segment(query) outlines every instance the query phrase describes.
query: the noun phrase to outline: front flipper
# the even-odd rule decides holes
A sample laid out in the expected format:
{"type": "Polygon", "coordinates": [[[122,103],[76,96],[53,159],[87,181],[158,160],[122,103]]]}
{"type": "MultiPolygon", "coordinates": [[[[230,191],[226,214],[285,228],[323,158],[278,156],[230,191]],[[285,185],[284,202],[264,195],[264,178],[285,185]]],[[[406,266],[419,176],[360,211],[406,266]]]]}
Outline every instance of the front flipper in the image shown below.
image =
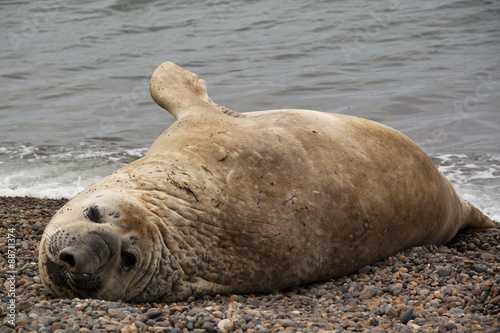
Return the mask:
{"type": "Polygon", "coordinates": [[[208,113],[213,113],[218,114],[222,113],[233,116],[238,116],[239,114],[227,108],[218,105],[212,102],[208,96],[206,82],[200,78],[195,74],[185,70],[171,62],[165,62],[156,69],[152,76],[150,84],[150,92],[152,97],[157,104],[171,113],[177,119],[187,115],[199,114],[204,116],[208,113]]]}

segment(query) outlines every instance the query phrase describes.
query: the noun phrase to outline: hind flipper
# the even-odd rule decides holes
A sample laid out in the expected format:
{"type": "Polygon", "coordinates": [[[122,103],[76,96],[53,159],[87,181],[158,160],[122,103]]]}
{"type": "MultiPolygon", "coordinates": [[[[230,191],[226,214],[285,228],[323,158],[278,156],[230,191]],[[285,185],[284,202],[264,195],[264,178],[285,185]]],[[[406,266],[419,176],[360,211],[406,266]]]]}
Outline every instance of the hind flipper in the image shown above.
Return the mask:
{"type": "Polygon", "coordinates": [[[494,222],[487,216],[469,202],[459,198],[462,209],[463,214],[462,219],[461,229],[469,227],[474,228],[494,228],[500,226],[494,222]]]}
{"type": "Polygon", "coordinates": [[[218,105],[212,102],[207,93],[207,89],[206,82],[200,78],[195,74],[185,70],[171,62],[165,62],[156,69],[152,76],[150,84],[150,92],[152,97],[157,104],[171,113],[177,119],[189,115],[199,115],[204,117],[209,116],[210,113],[219,115],[222,113],[227,115],[236,116],[240,114],[218,105]]]}

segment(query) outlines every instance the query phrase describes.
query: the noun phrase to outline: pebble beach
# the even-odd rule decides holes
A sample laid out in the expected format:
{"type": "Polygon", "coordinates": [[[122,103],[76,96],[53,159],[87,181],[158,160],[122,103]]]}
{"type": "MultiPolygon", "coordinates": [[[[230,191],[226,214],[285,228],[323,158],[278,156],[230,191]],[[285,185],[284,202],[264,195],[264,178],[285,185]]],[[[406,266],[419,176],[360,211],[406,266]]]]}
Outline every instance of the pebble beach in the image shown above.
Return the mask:
{"type": "Polygon", "coordinates": [[[420,246],[404,250],[348,276],[306,286],[265,294],[207,296],[200,299],[191,298],[183,302],[168,304],[159,303],[135,304],[88,299],[56,299],[43,288],[38,272],[38,245],[45,226],[53,215],[67,200],[40,199],[25,197],[0,197],[1,242],[0,273],[1,302],[0,307],[0,333],[19,332],[249,332],[453,332],[500,332],[500,228],[481,230],[463,230],[445,246],[420,246]],[[15,251],[15,259],[8,257],[9,244],[15,251]]]}

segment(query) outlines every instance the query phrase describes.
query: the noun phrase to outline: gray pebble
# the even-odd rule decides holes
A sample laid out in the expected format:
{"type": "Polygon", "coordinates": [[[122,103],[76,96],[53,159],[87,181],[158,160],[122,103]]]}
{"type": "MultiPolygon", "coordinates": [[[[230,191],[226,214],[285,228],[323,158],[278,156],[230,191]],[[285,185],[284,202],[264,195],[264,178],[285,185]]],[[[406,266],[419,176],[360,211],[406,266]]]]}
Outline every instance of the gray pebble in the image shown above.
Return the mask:
{"type": "Polygon", "coordinates": [[[343,294],[342,297],[342,298],[347,299],[351,299],[354,297],[349,293],[347,292],[343,294]]]}
{"type": "Polygon", "coordinates": [[[224,319],[224,315],[223,313],[219,311],[216,311],[212,313],[213,316],[219,319],[224,319]]]}
{"type": "Polygon", "coordinates": [[[210,322],[211,321],[206,321],[201,325],[201,329],[203,329],[207,331],[208,332],[213,332],[215,330],[215,326],[214,323],[210,322]]]}
{"type": "Polygon", "coordinates": [[[486,271],[487,269],[487,267],[478,265],[475,265],[474,268],[475,271],[479,273],[482,273],[486,271]]]}
{"type": "Polygon", "coordinates": [[[391,311],[393,307],[389,305],[385,307],[384,312],[386,315],[390,315],[389,314],[391,311]]]}
{"type": "Polygon", "coordinates": [[[147,326],[144,322],[140,321],[136,321],[135,324],[135,326],[139,329],[143,330],[147,330],[147,326]]]}
{"type": "Polygon", "coordinates": [[[41,326],[45,326],[47,327],[53,324],[54,322],[62,320],[58,317],[46,316],[42,316],[36,319],[41,326]]]}
{"type": "Polygon", "coordinates": [[[113,313],[110,317],[121,320],[121,319],[125,319],[127,317],[127,313],[126,315],[125,313],[120,311],[117,311],[113,313]]]}
{"type": "Polygon", "coordinates": [[[178,329],[174,328],[169,328],[165,331],[168,333],[180,333],[180,331],[178,329]]]}
{"type": "MultiPolygon", "coordinates": [[[[275,295],[273,296],[275,301],[278,301],[283,299],[284,297],[284,295],[280,294],[275,295]]],[[[331,285],[330,288],[331,290],[331,285]]]]}
{"type": "Polygon", "coordinates": [[[35,231],[39,230],[42,226],[41,225],[37,223],[38,224],[35,224],[31,225],[31,228],[35,231]]]}
{"type": "Polygon", "coordinates": [[[403,289],[401,284],[397,283],[397,284],[392,285],[389,287],[389,291],[394,295],[399,295],[402,291],[403,289]]]}
{"type": "Polygon", "coordinates": [[[452,308],[448,311],[452,314],[463,314],[464,312],[464,310],[460,308],[452,308]]]}
{"type": "Polygon", "coordinates": [[[291,327],[295,327],[297,326],[294,321],[293,321],[290,319],[284,319],[279,321],[280,325],[284,327],[284,328],[291,327]]]}
{"type": "Polygon", "coordinates": [[[438,271],[439,276],[444,277],[450,276],[451,274],[447,269],[443,268],[439,268],[438,271]]]}
{"type": "Polygon", "coordinates": [[[482,255],[481,253],[480,259],[487,261],[491,260],[492,258],[493,260],[493,255],[492,255],[489,253],[483,253],[482,255]]]}
{"type": "Polygon", "coordinates": [[[403,324],[407,324],[411,319],[413,315],[414,309],[412,306],[405,311],[401,317],[401,321],[403,324]]]}
{"type": "Polygon", "coordinates": [[[161,310],[154,310],[150,312],[145,315],[150,319],[155,319],[159,317],[163,314],[163,311],[161,310]]]}
{"type": "Polygon", "coordinates": [[[418,294],[425,297],[429,295],[430,294],[430,290],[426,289],[423,289],[419,291],[418,294]]]}
{"type": "Polygon", "coordinates": [[[148,319],[145,324],[148,326],[154,326],[156,323],[156,321],[152,319],[148,319]]]}

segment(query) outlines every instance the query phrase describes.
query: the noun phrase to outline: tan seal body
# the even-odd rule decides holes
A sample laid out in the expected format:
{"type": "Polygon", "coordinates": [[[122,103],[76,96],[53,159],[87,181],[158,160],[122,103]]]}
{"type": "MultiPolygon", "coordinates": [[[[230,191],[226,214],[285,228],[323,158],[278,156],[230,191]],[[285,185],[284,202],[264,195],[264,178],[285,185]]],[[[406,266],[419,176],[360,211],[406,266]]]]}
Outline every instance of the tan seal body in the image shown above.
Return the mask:
{"type": "Polygon", "coordinates": [[[469,203],[460,199],[448,181],[437,169],[422,149],[398,131],[377,123],[356,117],[303,110],[278,110],[240,114],[215,104],[208,98],[205,81],[171,63],[164,63],[154,73],[151,82],[151,94],[155,101],[174,115],[178,120],[155,141],[145,156],[95,183],[66,204],[54,217],[43,235],[40,252],[40,270],[44,284],[50,292],[61,297],[90,297],[138,302],[183,300],[192,295],[267,292],[348,274],[398,251],[415,245],[447,243],[463,227],[492,227],[494,223],[469,203]]]}

